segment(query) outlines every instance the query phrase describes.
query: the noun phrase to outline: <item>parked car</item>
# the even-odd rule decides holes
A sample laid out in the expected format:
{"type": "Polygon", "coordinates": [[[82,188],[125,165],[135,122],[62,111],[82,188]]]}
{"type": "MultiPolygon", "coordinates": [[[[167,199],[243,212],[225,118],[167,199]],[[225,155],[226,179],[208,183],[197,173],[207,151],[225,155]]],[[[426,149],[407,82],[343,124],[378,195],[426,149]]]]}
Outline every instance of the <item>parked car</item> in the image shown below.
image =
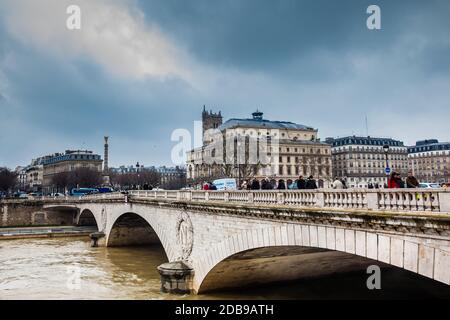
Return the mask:
{"type": "Polygon", "coordinates": [[[31,192],[33,193],[29,193],[28,196],[33,198],[34,197],[42,197],[43,195],[42,193],[38,192],[31,192]]]}
{"type": "Polygon", "coordinates": [[[419,183],[419,188],[440,188],[440,185],[437,183],[419,183]]]}
{"type": "Polygon", "coordinates": [[[16,198],[23,199],[28,199],[29,197],[29,195],[23,192],[19,192],[21,193],[16,193],[14,197],[16,198]]]}
{"type": "Polygon", "coordinates": [[[54,193],[50,195],[53,197],[65,197],[65,194],[63,193],[54,193]]]}

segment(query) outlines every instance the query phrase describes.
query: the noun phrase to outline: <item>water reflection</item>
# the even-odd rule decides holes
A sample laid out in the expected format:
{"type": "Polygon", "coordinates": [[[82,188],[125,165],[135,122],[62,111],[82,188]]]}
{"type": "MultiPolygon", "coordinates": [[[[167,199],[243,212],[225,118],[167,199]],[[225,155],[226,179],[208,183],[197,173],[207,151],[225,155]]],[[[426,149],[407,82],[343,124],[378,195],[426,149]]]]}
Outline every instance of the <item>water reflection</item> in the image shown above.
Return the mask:
{"type": "Polygon", "coordinates": [[[286,284],[267,286],[263,288],[245,289],[194,296],[190,295],[180,296],[160,293],[160,279],[156,267],[168,260],[160,246],[117,248],[91,248],[86,238],[37,239],[9,240],[0,242],[0,299],[7,299],[269,299],[334,299],[427,298],[450,298],[450,287],[405,271],[393,268],[384,269],[382,273],[382,291],[369,291],[366,287],[367,275],[363,272],[334,275],[319,279],[298,281],[286,284]],[[70,289],[71,271],[75,266],[80,272],[80,290],[70,289]]]}

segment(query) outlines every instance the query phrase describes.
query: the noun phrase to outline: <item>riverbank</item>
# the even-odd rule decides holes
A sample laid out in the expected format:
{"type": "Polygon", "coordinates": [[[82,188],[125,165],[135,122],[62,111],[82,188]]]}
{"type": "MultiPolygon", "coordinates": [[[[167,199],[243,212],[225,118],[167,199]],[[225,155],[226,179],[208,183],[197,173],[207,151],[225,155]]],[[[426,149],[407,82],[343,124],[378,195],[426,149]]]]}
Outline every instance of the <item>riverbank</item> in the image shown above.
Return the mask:
{"type": "Polygon", "coordinates": [[[87,236],[91,233],[97,231],[97,227],[87,227],[65,226],[53,226],[51,227],[45,226],[41,227],[6,227],[0,228],[0,240],[10,240],[32,238],[42,238],[65,237],[72,237],[87,236]]]}

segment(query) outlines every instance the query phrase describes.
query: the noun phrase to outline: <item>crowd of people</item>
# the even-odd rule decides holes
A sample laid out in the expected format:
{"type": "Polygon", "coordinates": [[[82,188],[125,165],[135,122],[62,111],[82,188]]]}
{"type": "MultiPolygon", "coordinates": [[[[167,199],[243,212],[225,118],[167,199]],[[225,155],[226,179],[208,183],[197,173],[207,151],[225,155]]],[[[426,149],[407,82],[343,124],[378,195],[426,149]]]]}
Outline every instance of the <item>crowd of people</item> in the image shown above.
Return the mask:
{"type": "Polygon", "coordinates": [[[301,175],[300,177],[289,185],[287,185],[285,181],[281,179],[277,181],[275,180],[271,180],[267,177],[260,182],[258,179],[254,179],[249,182],[245,180],[241,185],[239,189],[242,190],[272,190],[277,189],[275,190],[296,189],[318,189],[317,183],[313,176],[309,176],[306,180],[301,175]]]}
{"type": "MultiPolygon", "coordinates": [[[[305,179],[302,175],[288,186],[284,180],[271,180],[267,177],[260,181],[257,178],[250,181],[245,180],[238,188],[240,190],[274,190],[297,189],[301,190],[304,189],[317,189],[318,187],[317,182],[312,175],[305,179]]],[[[389,175],[388,183],[381,187],[377,182],[376,184],[368,183],[368,189],[376,189],[384,187],[389,189],[404,188],[419,188],[420,184],[417,178],[410,172],[404,181],[399,172],[394,171],[389,175]]],[[[335,178],[331,186],[334,189],[348,189],[347,184],[345,179],[341,178],[335,178]]],[[[212,182],[205,182],[202,187],[203,190],[217,190],[217,188],[212,182]]],[[[443,183],[442,187],[447,187],[447,185],[443,183]]]]}

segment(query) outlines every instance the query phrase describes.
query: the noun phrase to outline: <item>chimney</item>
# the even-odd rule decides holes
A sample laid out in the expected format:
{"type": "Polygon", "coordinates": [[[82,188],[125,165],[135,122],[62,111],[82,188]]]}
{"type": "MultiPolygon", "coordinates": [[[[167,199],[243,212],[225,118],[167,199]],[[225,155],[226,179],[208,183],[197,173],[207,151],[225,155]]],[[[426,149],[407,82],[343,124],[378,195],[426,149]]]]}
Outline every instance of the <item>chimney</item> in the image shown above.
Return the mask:
{"type": "Polygon", "coordinates": [[[104,168],[103,170],[105,173],[109,171],[108,164],[109,150],[108,141],[109,137],[107,136],[105,136],[104,139],[104,168]]]}

